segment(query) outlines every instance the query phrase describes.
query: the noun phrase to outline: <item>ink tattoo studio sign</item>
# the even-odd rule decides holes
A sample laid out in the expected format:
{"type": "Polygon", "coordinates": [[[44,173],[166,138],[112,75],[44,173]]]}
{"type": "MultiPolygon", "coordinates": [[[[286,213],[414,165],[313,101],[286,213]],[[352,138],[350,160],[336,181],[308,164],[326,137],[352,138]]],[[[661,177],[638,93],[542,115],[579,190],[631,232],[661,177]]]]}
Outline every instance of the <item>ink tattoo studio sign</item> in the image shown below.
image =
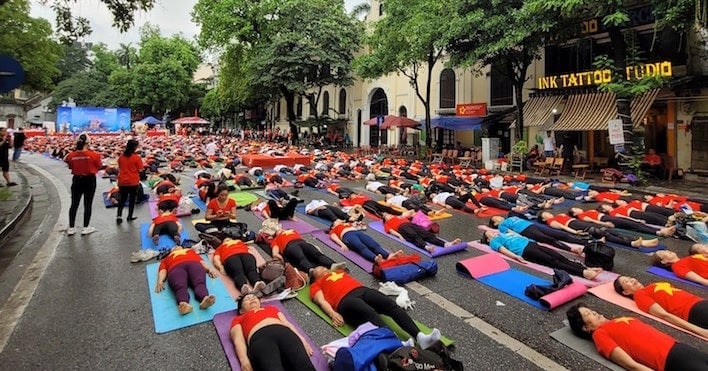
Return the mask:
{"type": "MultiPolygon", "coordinates": [[[[612,81],[612,71],[608,69],[598,70],[572,73],[550,76],[539,77],[537,81],[537,89],[541,90],[550,89],[569,88],[599,85],[604,83],[608,83],[612,81]]],[[[668,77],[672,76],[672,66],[671,62],[666,61],[634,66],[630,66],[626,67],[626,78],[629,80],[637,80],[645,77],[660,76],[668,77]]]]}

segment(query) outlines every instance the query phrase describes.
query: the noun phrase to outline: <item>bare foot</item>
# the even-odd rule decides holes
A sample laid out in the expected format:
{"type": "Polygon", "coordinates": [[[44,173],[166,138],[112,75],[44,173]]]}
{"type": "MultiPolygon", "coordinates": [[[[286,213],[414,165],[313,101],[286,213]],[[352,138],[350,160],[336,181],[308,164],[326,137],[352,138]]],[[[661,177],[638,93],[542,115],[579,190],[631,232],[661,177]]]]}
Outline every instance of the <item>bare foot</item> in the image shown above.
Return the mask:
{"type": "Polygon", "coordinates": [[[432,245],[426,245],[425,247],[426,251],[430,252],[428,253],[432,253],[434,252],[436,247],[432,245]]]}
{"type": "Polygon", "coordinates": [[[199,306],[202,310],[206,309],[213,305],[215,302],[215,297],[214,295],[210,295],[203,298],[203,299],[199,306]]]}
{"type": "Polygon", "coordinates": [[[583,277],[590,280],[593,280],[601,273],[591,269],[584,269],[583,272],[583,277]]]}
{"type": "Polygon", "coordinates": [[[584,249],[583,247],[579,247],[575,246],[577,247],[571,247],[570,251],[578,255],[582,255],[584,251],[584,249]]]}
{"type": "Polygon", "coordinates": [[[560,204],[564,202],[565,202],[565,198],[563,197],[561,197],[556,199],[552,202],[555,204],[560,204]]]}
{"type": "Polygon", "coordinates": [[[402,250],[399,250],[395,252],[390,254],[389,255],[387,259],[390,259],[399,257],[403,255],[404,254],[402,250]]]}
{"type": "Polygon", "coordinates": [[[180,302],[178,306],[178,310],[181,315],[185,315],[192,312],[193,308],[189,303],[185,302],[180,302]]]}
{"type": "MultiPolygon", "coordinates": [[[[376,255],[374,259],[374,263],[380,263],[383,259],[382,255],[380,254],[378,255],[376,255]]],[[[391,258],[393,254],[390,254],[388,258],[389,259],[391,258]]]]}
{"type": "Polygon", "coordinates": [[[655,239],[648,240],[644,240],[642,243],[642,246],[645,247],[654,247],[658,245],[659,245],[659,241],[656,237],[655,239]]]}
{"type": "Polygon", "coordinates": [[[636,240],[632,241],[631,246],[637,248],[642,247],[643,245],[643,239],[644,238],[640,237],[636,240]]]}

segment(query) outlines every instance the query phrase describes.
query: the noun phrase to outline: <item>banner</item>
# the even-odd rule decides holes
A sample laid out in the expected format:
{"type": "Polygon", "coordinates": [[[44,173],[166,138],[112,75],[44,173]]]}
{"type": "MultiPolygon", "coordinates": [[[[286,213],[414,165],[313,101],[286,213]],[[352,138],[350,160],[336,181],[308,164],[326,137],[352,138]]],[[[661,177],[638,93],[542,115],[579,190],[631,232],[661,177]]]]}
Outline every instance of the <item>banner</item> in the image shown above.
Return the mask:
{"type": "Polygon", "coordinates": [[[116,132],[122,130],[130,130],[131,124],[130,120],[132,111],[128,108],[78,107],[57,107],[57,132],[116,132]]]}
{"type": "Polygon", "coordinates": [[[608,123],[609,140],[612,145],[620,144],[624,144],[624,137],[622,121],[623,120],[617,119],[613,120],[609,120],[608,123]]]}
{"type": "Polygon", "coordinates": [[[486,103],[468,103],[464,104],[456,104],[456,116],[467,116],[482,117],[487,115],[487,107],[486,103]]]}

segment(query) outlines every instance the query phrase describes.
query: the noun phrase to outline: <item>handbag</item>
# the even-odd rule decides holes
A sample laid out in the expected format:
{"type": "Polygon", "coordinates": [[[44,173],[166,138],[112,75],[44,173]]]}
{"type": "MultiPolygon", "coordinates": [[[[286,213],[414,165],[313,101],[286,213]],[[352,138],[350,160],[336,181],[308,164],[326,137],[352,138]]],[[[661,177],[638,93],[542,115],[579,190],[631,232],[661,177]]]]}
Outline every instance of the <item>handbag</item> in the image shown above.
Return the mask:
{"type": "Polygon", "coordinates": [[[289,263],[285,263],[285,288],[289,288],[293,291],[297,291],[303,289],[307,284],[308,278],[305,273],[300,271],[289,263]]]}
{"type": "Polygon", "coordinates": [[[262,269],[260,274],[262,279],[267,283],[273,281],[279,277],[284,276],[286,268],[285,263],[277,259],[271,259],[266,262],[262,269]]]}

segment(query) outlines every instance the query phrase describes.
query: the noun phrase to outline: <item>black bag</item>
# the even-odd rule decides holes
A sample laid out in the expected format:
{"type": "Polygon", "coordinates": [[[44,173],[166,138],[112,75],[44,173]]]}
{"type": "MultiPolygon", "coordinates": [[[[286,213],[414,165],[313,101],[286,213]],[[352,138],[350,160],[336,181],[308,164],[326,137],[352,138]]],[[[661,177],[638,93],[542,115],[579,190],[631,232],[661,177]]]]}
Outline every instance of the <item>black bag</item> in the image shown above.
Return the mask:
{"type": "Polygon", "coordinates": [[[605,270],[611,271],[613,269],[614,265],[615,250],[611,247],[598,240],[593,240],[588,242],[584,249],[585,259],[585,265],[588,267],[599,267],[605,270]]]}
{"type": "Polygon", "coordinates": [[[417,371],[421,370],[440,371],[463,371],[463,366],[461,362],[450,357],[449,350],[439,341],[425,350],[418,347],[403,346],[389,354],[381,353],[376,361],[377,369],[384,371],[417,371]]]}

